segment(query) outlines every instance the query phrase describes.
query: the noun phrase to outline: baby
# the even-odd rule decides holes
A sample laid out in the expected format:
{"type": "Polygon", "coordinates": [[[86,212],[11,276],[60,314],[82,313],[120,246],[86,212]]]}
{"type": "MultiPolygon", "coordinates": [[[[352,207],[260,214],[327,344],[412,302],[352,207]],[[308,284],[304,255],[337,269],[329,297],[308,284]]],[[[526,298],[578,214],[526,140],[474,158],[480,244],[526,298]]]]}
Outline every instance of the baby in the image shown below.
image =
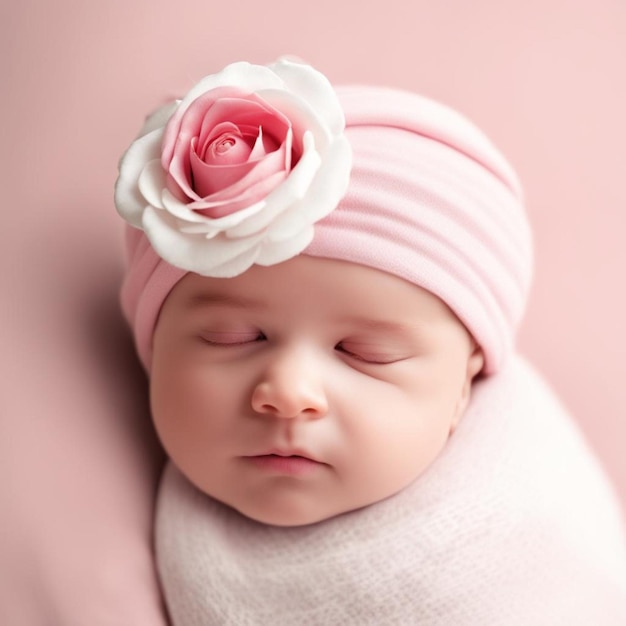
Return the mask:
{"type": "Polygon", "coordinates": [[[513,353],[514,335],[525,305],[531,273],[531,241],[517,177],[481,131],[450,109],[414,94],[372,87],[332,88],[324,76],[305,64],[283,60],[267,67],[236,63],[200,82],[182,99],[153,113],[121,161],[115,199],[118,210],[134,228],[128,230],[129,263],[121,300],[149,378],[153,420],[171,461],[161,484],[156,525],[157,562],[173,624],[250,624],[615,625],[623,623],[626,588],[622,519],[601,470],[556,400],[529,367],[513,353]]]}

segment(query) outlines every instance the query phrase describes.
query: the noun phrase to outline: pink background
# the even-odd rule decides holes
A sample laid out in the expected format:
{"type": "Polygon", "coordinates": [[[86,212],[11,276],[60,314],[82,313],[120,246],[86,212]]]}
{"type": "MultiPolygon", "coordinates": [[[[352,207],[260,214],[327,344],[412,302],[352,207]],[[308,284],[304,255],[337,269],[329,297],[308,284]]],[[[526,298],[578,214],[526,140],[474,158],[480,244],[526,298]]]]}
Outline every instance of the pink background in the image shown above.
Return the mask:
{"type": "MultiPolygon", "coordinates": [[[[104,439],[110,435],[97,398],[110,398],[138,372],[127,364],[124,333],[115,311],[115,293],[120,267],[120,224],[111,205],[117,160],[151,107],[186,90],[199,78],[239,59],[265,63],[286,52],[304,58],[337,82],[383,83],[413,89],[451,104],[477,122],[509,157],[525,185],[529,213],[536,235],[537,272],[529,309],[520,337],[520,349],[543,371],[576,417],[626,501],[626,403],[623,392],[626,376],[625,216],[626,4],[621,0],[411,0],[390,0],[380,3],[334,0],[299,1],[115,0],[96,2],[73,0],[2,2],[0,21],[2,193],[0,346],[0,412],[0,470],[15,471],[17,457],[26,449],[44,482],[49,467],[62,468],[63,457],[40,442],[32,446],[33,435],[79,440],[68,412],[77,411],[104,439]]],[[[121,412],[141,402],[127,384],[127,397],[119,400],[121,412]]],[[[86,453],[84,475],[73,480],[91,481],[86,453]]],[[[132,435],[146,439],[150,434],[138,429],[132,435]]]]}

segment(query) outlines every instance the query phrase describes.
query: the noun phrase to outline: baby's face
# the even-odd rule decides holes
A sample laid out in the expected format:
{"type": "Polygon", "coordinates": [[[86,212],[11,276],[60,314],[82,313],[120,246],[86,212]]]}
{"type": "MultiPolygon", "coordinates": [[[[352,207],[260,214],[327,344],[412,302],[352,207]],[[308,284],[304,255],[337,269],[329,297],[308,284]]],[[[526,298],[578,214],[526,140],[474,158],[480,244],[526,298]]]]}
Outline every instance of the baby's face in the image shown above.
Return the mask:
{"type": "Polygon", "coordinates": [[[393,275],[347,262],[300,256],[279,265],[253,268],[233,279],[215,279],[189,274],[176,285],[164,304],[155,333],[151,378],[151,404],[155,426],[171,459],[198,488],[253,519],[270,524],[289,526],[312,523],[382,500],[409,485],[434,461],[456,426],[468,402],[472,377],[482,368],[482,356],[462,324],[439,298],[393,275]]]}

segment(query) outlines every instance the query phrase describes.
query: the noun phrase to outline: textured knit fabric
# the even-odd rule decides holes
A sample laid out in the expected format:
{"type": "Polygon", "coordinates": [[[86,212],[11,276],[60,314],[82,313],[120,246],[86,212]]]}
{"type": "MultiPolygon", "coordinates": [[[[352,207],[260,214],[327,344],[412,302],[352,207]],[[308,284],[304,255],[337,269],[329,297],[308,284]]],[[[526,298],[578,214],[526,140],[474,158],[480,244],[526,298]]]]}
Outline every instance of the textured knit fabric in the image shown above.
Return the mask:
{"type": "Polygon", "coordinates": [[[279,528],[256,523],[200,493],[170,464],[161,487],[156,530],[158,566],[174,626],[208,626],[225,624],[240,626],[327,626],[331,625],[389,626],[623,626],[626,622],[626,566],[623,526],[616,502],[603,474],[572,422],[537,375],[520,360],[514,358],[500,373],[476,383],[473,400],[462,422],[436,463],[410,487],[383,502],[314,525],[297,528],[279,528]]]}
{"type": "MultiPolygon", "coordinates": [[[[337,90],[346,118],[346,135],[352,147],[353,165],[347,194],[335,210],[316,224],[313,240],[303,254],[351,261],[386,271],[427,289],[448,304],[480,344],[486,357],[485,372],[496,372],[511,352],[517,326],[525,307],[532,266],[531,238],[518,181],[511,167],[481,131],[461,115],[436,102],[408,92],[370,87],[342,87],[337,90]]],[[[150,368],[152,336],[161,306],[171,289],[187,273],[160,260],[140,230],[130,229],[128,236],[129,264],[122,292],[122,307],[133,329],[138,352],[145,367],[150,368]]]]}

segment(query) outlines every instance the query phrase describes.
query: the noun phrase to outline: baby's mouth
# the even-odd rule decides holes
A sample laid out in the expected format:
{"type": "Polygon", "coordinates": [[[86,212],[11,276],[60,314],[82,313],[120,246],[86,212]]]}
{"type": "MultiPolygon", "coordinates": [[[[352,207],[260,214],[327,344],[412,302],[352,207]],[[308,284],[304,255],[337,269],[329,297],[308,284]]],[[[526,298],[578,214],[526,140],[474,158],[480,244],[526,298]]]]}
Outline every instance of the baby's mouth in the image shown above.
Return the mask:
{"type": "Polygon", "coordinates": [[[297,476],[303,476],[323,467],[325,464],[303,455],[299,454],[269,453],[259,455],[244,457],[254,466],[262,471],[270,473],[297,476]]]}

